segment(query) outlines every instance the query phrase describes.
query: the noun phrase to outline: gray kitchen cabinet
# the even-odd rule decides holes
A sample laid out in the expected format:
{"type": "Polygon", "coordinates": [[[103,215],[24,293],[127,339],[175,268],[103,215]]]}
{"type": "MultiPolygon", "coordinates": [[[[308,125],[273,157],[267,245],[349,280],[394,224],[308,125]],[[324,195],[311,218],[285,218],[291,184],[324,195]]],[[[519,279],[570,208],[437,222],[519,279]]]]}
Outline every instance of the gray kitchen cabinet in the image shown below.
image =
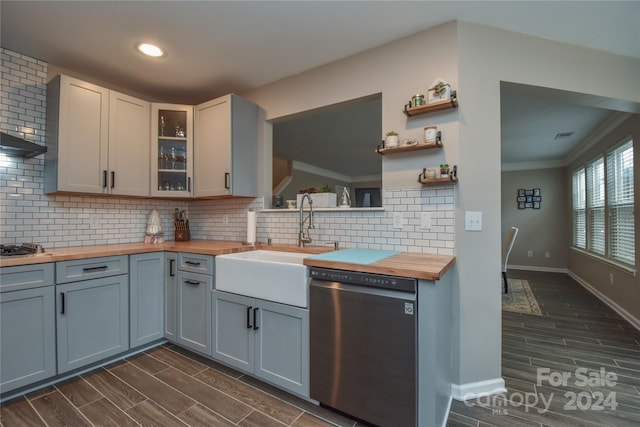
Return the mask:
{"type": "Polygon", "coordinates": [[[0,391],[7,392],[56,375],[54,292],[54,265],[50,263],[43,264],[1,268],[0,273],[2,280],[0,286],[0,391]]]}
{"type": "Polygon", "coordinates": [[[129,267],[130,281],[129,292],[130,320],[129,341],[132,348],[163,338],[165,323],[165,299],[164,266],[165,258],[163,252],[155,252],[151,253],[129,255],[129,267]]]}
{"type": "Polygon", "coordinates": [[[47,103],[46,134],[48,150],[45,155],[45,193],[66,192],[144,196],[149,196],[149,137],[150,103],[96,85],[63,75],[59,75],[47,85],[47,103]]]}
{"type": "Polygon", "coordinates": [[[257,196],[258,120],[258,106],[234,94],[230,94],[196,106],[194,121],[194,197],[237,196],[257,196]]]}
{"type": "Polygon", "coordinates": [[[211,355],[211,300],[209,294],[213,287],[213,256],[183,253],[178,253],[177,297],[177,333],[176,342],[181,345],[207,355],[211,355]]]}
{"type": "Polygon", "coordinates": [[[229,365],[246,372],[253,372],[255,352],[254,348],[255,342],[255,333],[253,329],[253,310],[255,306],[255,299],[239,295],[213,290],[212,295],[212,324],[213,328],[212,347],[212,357],[229,365]]]}
{"type": "Polygon", "coordinates": [[[57,279],[55,288],[56,306],[57,354],[58,375],[124,352],[129,349],[129,281],[127,256],[109,257],[59,262],[56,265],[57,279]]]}
{"type": "Polygon", "coordinates": [[[164,266],[165,312],[164,337],[173,342],[177,341],[176,335],[178,306],[177,302],[178,298],[177,263],[177,253],[173,252],[164,252],[164,266]]]}
{"type": "Polygon", "coordinates": [[[250,373],[275,385],[305,397],[309,397],[309,318],[307,309],[290,306],[214,290],[212,294],[212,357],[222,362],[246,372],[250,373]]]}
{"type": "Polygon", "coordinates": [[[210,355],[211,351],[211,340],[210,335],[211,331],[210,320],[211,308],[209,294],[213,281],[212,276],[202,274],[178,271],[178,304],[177,343],[206,355],[210,355]]]}

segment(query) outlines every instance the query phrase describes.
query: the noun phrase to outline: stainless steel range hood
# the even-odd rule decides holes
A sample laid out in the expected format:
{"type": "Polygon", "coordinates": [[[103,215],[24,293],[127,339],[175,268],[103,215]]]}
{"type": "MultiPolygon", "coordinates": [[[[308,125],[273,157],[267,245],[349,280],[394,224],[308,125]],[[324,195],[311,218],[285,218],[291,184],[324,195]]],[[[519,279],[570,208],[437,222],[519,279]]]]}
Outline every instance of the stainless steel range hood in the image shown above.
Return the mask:
{"type": "Polygon", "coordinates": [[[1,139],[0,140],[0,152],[4,153],[11,156],[17,156],[31,158],[46,152],[47,148],[44,146],[19,138],[3,132],[0,132],[1,139]]]}

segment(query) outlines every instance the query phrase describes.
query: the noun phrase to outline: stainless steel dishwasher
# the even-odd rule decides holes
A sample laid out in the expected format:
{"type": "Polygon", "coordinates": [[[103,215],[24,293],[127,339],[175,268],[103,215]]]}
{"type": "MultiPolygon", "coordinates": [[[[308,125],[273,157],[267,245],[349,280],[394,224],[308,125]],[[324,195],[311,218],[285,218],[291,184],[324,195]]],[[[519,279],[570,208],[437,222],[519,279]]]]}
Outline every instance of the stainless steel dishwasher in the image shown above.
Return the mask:
{"type": "Polygon", "coordinates": [[[417,280],[411,279],[322,268],[310,267],[310,396],[320,403],[379,426],[415,426],[417,417],[417,302],[416,298],[417,280]]]}

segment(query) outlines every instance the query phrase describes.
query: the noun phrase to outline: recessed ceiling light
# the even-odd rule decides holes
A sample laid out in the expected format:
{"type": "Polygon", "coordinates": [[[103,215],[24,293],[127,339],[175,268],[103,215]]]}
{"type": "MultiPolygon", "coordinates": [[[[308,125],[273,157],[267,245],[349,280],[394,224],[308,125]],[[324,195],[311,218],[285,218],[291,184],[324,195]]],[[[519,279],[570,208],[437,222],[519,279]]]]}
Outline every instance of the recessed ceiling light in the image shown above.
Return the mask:
{"type": "Polygon", "coordinates": [[[148,56],[155,57],[160,57],[164,56],[164,51],[163,53],[162,49],[155,45],[147,43],[142,43],[137,46],[138,50],[142,53],[148,56]]]}

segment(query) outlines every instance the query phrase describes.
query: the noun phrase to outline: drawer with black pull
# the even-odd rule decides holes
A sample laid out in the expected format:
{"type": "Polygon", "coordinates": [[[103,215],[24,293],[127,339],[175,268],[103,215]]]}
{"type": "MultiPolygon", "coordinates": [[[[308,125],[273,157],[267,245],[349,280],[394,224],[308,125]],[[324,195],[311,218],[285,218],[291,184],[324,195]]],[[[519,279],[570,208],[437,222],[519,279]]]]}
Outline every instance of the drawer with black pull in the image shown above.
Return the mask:
{"type": "Polygon", "coordinates": [[[122,255],[116,256],[57,262],[56,267],[56,284],[106,277],[124,274],[128,274],[128,255],[122,255]]]}
{"type": "Polygon", "coordinates": [[[214,257],[210,255],[206,255],[187,253],[178,253],[178,270],[210,275],[214,275],[214,257]]]}

